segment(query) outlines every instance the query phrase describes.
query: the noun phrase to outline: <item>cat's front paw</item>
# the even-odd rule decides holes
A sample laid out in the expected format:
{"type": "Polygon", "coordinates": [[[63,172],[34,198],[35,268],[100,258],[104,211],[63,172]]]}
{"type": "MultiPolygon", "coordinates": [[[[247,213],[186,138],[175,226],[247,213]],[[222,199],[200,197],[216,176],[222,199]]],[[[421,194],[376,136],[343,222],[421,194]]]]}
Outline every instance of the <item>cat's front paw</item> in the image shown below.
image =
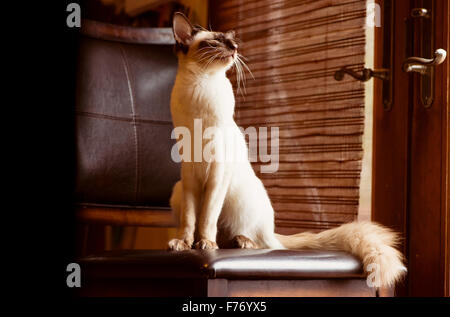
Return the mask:
{"type": "Polygon", "coordinates": [[[210,250],[214,249],[218,249],[218,246],[216,242],[211,241],[207,239],[201,239],[194,245],[195,249],[210,250]]]}
{"type": "Polygon", "coordinates": [[[189,250],[191,249],[191,245],[190,245],[183,240],[179,239],[173,239],[168,242],[168,248],[169,250],[178,251],[189,250]]]}

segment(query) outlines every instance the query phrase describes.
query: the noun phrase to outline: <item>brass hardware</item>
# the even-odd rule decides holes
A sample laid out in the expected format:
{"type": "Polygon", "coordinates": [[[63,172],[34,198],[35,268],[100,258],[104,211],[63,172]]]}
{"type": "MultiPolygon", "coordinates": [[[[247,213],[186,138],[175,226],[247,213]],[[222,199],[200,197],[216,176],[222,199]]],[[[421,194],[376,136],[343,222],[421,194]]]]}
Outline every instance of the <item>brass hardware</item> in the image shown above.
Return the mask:
{"type": "Polygon", "coordinates": [[[381,68],[383,69],[374,69],[374,70],[367,68],[363,68],[361,75],[352,70],[345,67],[343,67],[335,72],[334,75],[335,80],[340,81],[342,80],[345,74],[347,74],[359,81],[365,82],[373,78],[377,78],[383,80],[383,98],[384,96],[383,103],[384,109],[388,111],[391,109],[392,86],[391,73],[389,69],[381,68]]]}
{"type": "Polygon", "coordinates": [[[425,8],[413,8],[411,11],[411,17],[414,18],[430,18],[429,11],[425,8]]]}
{"type": "Polygon", "coordinates": [[[405,60],[402,65],[402,69],[406,72],[416,72],[424,75],[430,72],[431,67],[443,63],[446,58],[447,52],[443,49],[437,49],[434,53],[434,58],[430,59],[418,57],[410,57],[405,60]]]}
{"type": "Polygon", "coordinates": [[[347,74],[358,80],[364,82],[374,77],[382,80],[382,91],[383,109],[386,111],[390,111],[392,107],[393,95],[393,87],[394,57],[394,5],[393,0],[384,0],[382,4],[384,21],[382,26],[383,38],[383,47],[381,68],[375,69],[374,70],[366,68],[363,69],[361,74],[345,67],[340,69],[334,73],[334,78],[339,81],[343,79],[344,75],[347,74]]]}
{"type": "Polygon", "coordinates": [[[335,80],[340,81],[342,80],[345,74],[347,74],[356,79],[360,81],[365,82],[372,78],[372,77],[377,78],[384,80],[389,80],[389,70],[387,69],[376,69],[374,70],[366,68],[363,69],[361,74],[359,74],[352,70],[345,67],[342,67],[342,68],[335,72],[334,76],[335,80]]]}
{"type": "Polygon", "coordinates": [[[420,92],[420,99],[424,107],[428,108],[432,106],[434,100],[435,80],[435,67],[445,61],[447,53],[444,49],[435,49],[434,42],[435,27],[434,23],[435,15],[435,0],[421,0],[421,8],[412,8],[410,16],[411,23],[408,26],[408,31],[411,32],[415,29],[419,31],[417,40],[411,40],[417,48],[408,52],[406,56],[417,54],[422,57],[410,57],[406,58],[402,65],[403,71],[416,73],[420,74],[419,82],[420,92]],[[413,25],[417,23],[417,28],[413,25]]]}

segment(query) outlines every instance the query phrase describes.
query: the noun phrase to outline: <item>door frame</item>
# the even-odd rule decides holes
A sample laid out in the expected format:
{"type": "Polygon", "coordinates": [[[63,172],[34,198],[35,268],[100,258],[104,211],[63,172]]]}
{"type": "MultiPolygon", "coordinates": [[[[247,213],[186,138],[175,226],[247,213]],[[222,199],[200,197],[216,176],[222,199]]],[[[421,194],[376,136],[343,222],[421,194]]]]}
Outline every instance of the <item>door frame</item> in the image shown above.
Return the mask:
{"type": "MultiPolygon", "coordinates": [[[[418,56],[417,48],[411,45],[417,32],[407,33],[408,29],[405,18],[413,7],[421,5],[422,0],[394,1],[394,26],[391,34],[394,38],[393,75],[393,104],[390,111],[383,110],[382,95],[382,85],[380,81],[374,81],[372,195],[372,220],[383,224],[401,233],[402,239],[400,249],[407,258],[408,274],[405,280],[396,287],[396,294],[400,296],[449,296],[450,277],[449,272],[449,185],[449,97],[449,67],[448,58],[444,63],[436,68],[435,102],[430,109],[423,109],[418,100],[418,75],[405,73],[401,69],[403,60],[410,56],[418,56]],[[433,142],[437,145],[430,151],[419,152],[433,142]]],[[[435,23],[435,48],[445,48],[449,53],[449,6],[447,1],[435,1],[436,10],[435,23]]],[[[383,56],[383,30],[384,23],[382,14],[382,26],[375,29],[375,68],[381,68],[383,56]]],[[[377,0],[383,13],[386,0],[377,0]]]]}

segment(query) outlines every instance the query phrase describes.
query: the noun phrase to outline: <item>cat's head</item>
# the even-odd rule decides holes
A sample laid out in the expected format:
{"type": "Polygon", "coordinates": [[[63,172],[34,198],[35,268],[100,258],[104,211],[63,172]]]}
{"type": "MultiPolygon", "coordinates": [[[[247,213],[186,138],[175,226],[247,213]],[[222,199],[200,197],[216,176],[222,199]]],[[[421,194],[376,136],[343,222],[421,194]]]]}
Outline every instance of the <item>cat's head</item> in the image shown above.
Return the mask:
{"type": "Polygon", "coordinates": [[[225,33],[210,31],[198,26],[193,26],[187,18],[181,12],[175,12],[173,19],[173,32],[176,42],[175,49],[179,59],[185,66],[200,71],[211,72],[223,70],[228,70],[239,58],[237,52],[238,47],[234,31],[230,31],[225,33]]]}

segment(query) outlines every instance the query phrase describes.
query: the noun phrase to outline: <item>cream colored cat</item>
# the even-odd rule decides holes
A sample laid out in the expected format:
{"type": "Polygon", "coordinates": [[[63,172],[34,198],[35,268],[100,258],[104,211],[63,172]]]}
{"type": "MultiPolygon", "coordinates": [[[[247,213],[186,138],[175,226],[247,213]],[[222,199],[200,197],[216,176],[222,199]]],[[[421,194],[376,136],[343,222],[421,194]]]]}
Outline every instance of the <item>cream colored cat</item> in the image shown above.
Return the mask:
{"type": "MultiPolygon", "coordinates": [[[[267,193],[262,183],[256,176],[249,161],[208,161],[194,162],[193,155],[190,160],[183,161],[181,167],[181,179],[174,187],[170,202],[173,210],[180,214],[181,225],[178,239],[169,240],[168,246],[170,250],[203,249],[215,249],[221,247],[289,249],[307,248],[345,250],[361,258],[366,272],[371,272],[375,265],[379,270],[381,285],[391,285],[401,277],[406,271],[401,253],[394,248],[397,242],[397,235],[388,229],[370,222],[357,222],[345,224],[337,228],[317,233],[302,233],[290,236],[274,234],[274,211],[267,193]]],[[[171,110],[174,127],[187,127],[190,131],[194,131],[194,119],[201,119],[203,132],[208,126],[232,130],[232,135],[227,135],[224,144],[217,142],[215,150],[225,147],[235,153],[248,152],[245,138],[233,119],[235,103],[232,86],[225,73],[234,65],[241,71],[242,66],[233,32],[221,33],[193,27],[183,14],[178,13],[174,15],[173,28],[179,62],[179,67],[171,97],[171,110]]]]}

